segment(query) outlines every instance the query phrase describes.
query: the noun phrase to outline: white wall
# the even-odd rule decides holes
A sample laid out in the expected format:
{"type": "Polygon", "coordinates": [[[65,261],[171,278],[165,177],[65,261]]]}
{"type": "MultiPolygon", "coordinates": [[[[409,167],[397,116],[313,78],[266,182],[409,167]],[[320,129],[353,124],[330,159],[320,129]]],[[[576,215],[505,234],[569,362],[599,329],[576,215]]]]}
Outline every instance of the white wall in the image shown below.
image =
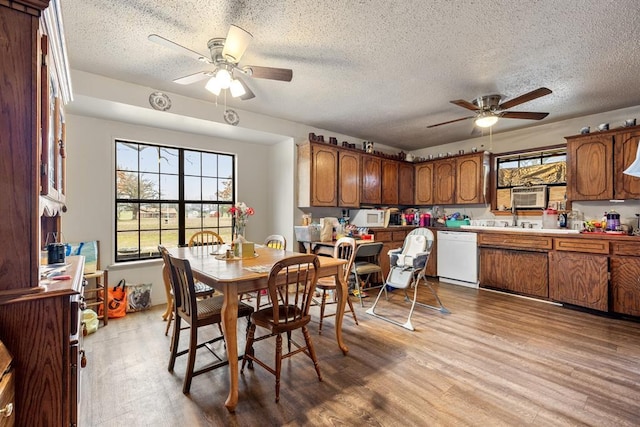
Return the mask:
{"type": "Polygon", "coordinates": [[[110,283],[115,283],[121,278],[134,282],[153,282],[154,303],[164,301],[164,292],[159,265],[161,261],[152,261],[144,263],[126,263],[114,268],[114,189],[115,147],[114,142],[116,138],[174,146],[180,146],[236,154],[238,166],[238,200],[244,201],[257,212],[248,222],[247,239],[259,241],[272,232],[272,187],[269,160],[272,156],[271,151],[279,151],[281,147],[234,141],[200,135],[196,135],[76,115],[67,115],[67,144],[69,156],[67,164],[67,201],[68,211],[62,217],[63,237],[69,241],[100,240],[101,266],[110,266],[110,283]]]}

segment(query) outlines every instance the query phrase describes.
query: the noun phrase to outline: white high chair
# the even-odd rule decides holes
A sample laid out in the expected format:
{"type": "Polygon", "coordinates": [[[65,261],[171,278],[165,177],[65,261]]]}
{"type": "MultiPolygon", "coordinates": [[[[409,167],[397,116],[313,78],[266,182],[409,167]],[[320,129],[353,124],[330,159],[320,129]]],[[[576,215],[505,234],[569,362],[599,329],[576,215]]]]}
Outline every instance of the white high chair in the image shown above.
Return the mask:
{"type": "Polygon", "coordinates": [[[433,233],[428,228],[417,228],[409,233],[406,237],[402,248],[389,251],[391,268],[385,284],[380,290],[375,301],[370,309],[365,312],[374,316],[412,331],[415,329],[410,321],[416,304],[425,307],[439,311],[444,314],[451,313],[443,305],[432,285],[425,279],[425,272],[434,239],[433,233]],[[376,307],[383,292],[384,292],[388,301],[387,286],[393,288],[404,290],[405,302],[410,300],[406,290],[410,287],[414,287],[414,293],[410,311],[406,322],[402,323],[390,318],[380,315],[375,312],[376,307]],[[417,291],[421,278],[437,300],[438,306],[428,305],[417,301],[417,291]]]}

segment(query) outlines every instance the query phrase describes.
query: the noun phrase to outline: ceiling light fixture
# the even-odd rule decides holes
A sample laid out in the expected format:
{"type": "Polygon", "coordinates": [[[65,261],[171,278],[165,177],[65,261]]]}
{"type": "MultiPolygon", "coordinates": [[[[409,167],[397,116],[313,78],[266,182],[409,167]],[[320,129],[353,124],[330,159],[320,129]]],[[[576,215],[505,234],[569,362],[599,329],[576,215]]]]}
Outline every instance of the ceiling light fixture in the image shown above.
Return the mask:
{"type": "Polygon", "coordinates": [[[490,127],[497,123],[498,120],[498,116],[490,112],[483,112],[475,119],[475,124],[479,127],[485,128],[490,127]]]}
{"type": "Polygon", "coordinates": [[[231,96],[235,98],[242,96],[246,94],[246,90],[240,81],[241,80],[235,79],[231,81],[229,89],[230,89],[231,96]]]}
{"type": "Polygon", "coordinates": [[[251,41],[253,37],[250,33],[239,27],[234,25],[231,25],[224,44],[224,48],[222,54],[224,58],[236,64],[242,56],[251,41]]]}
{"type": "Polygon", "coordinates": [[[228,89],[230,86],[232,79],[231,73],[226,69],[225,68],[221,68],[216,72],[215,77],[218,83],[222,89],[228,89]]]}
{"type": "Polygon", "coordinates": [[[622,172],[625,174],[636,177],[640,177],[640,145],[639,143],[637,152],[636,157],[633,163],[625,170],[622,172]]]}
{"type": "Polygon", "coordinates": [[[205,86],[205,90],[206,89],[211,92],[215,95],[218,96],[220,93],[222,88],[215,75],[209,79],[209,80],[205,86]]]}
{"type": "Polygon", "coordinates": [[[222,68],[216,72],[214,76],[210,78],[205,87],[209,91],[213,93],[214,95],[219,96],[223,88],[224,89],[229,89],[232,97],[237,98],[246,94],[246,89],[240,80],[233,78],[233,74],[226,69],[222,68]]]}

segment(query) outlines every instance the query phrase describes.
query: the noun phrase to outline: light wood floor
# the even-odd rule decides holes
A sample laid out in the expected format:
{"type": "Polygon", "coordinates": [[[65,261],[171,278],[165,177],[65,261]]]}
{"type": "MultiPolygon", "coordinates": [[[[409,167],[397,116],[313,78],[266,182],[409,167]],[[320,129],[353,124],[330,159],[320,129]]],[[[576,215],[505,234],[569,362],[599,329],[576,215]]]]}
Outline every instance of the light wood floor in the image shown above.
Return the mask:
{"type": "MultiPolygon", "coordinates": [[[[179,358],[173,375],[167,371],[169,337],[164,336],[165,323],[161,319],[162,307],[110,321],[108,326],[85,338],[88,365],[82,372],[81,426],[191,426],[224,425],[250,426],[281,425],[401,426],[468,425],[495,426],[564,426],[568,425],[621,426],[640,425],[640,323],[597,316],[549,304],[493,292],[440,283],[439,296],[452,313],[448,315],[418,307],[413,318],[416,329],[413,333],[363,313],[373,300],[368,298],[365,310],[355,303],[360,325],[346,315],[343,331],[351,352],[344,357],[335,344],[332,317],[325,321],[323,335],[317,335],[317,307],[312,308],[315,318],[310,325],[324,380],[318,383],[311,361],[302,353],[284,361],[280,403],[273,400],[274,377],[258,366],[240,377],[240,400],[235,414],[229,414],[223,405],[227,394],[228,372],[222,368],[194,378],[189,396],[181,392],[186,357],[179,358]]],[[[409,308],[397,297],[379,306],[379,312],[400,313],[399,308],[409,308]]],[[[270,358],[276,343],[270,339],[256,345],[256,354],[270,358]]],[[[199,360],[207,362],[211,356],[204,349],[199,360]]],[[[206,334],[217,335],[217,328],[210,328],[206,334]]],[[[420,299],[429,300],[426,291],[420,299]]]]}

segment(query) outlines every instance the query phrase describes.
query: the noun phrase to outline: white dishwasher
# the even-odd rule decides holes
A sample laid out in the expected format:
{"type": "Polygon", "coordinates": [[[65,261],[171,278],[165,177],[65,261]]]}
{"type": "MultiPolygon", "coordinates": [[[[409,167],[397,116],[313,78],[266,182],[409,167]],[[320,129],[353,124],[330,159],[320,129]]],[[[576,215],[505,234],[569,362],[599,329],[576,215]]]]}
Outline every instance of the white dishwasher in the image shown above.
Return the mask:
{"type": "Polygon", "coordinates": [[[467,232],[441,231],[437,231],[437,271],[440,281],[469,287],[478,288],[478,262],[477,233],[467,232]]]}

